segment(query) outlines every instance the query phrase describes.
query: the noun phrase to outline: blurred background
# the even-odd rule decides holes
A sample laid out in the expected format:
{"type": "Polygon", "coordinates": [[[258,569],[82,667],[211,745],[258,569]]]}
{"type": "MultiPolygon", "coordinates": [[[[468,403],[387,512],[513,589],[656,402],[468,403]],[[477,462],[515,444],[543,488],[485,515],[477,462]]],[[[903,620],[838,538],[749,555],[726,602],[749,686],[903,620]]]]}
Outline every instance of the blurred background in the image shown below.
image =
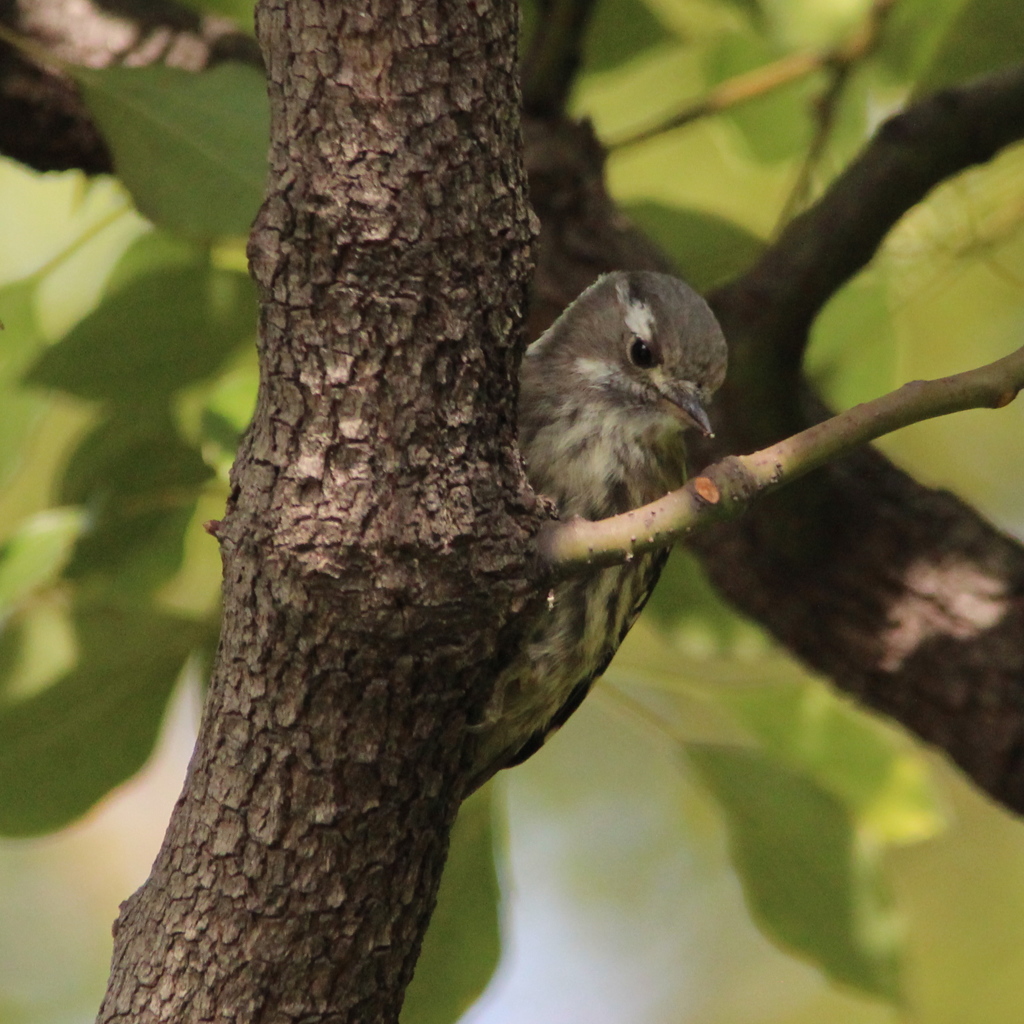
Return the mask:
{"type": "MultiPolygon", "coordinates": [[[[402,1021],[565,1024],[883,1024],[1018,1024],[1024,1005],[1024,826],[896,726],[860,712],[719,602],[686,552],[676,552],[656,597],[589,701],[547,748],[470,801],[459,821],[439,907],[402,1021]]],[[[202,523],[223,510],[228,466],[255,396],[255,296],[245,274],[244,235],[262,180],[248,172],[232,185],[251,205],[204,237],[201,186],[147,192],[148,184],[187,173],[155,150],[123,156],[123,180],[35,172],[0,162],[0,803],[0,1024],[75,1024],[93,1019],[103,991],[117,906],[145,879],[188,764],[216,629],[220,558],[202,523]]],[[[1024,21],[1014,0],[599,0],[572,106],[610,147],[608,186],[625,210],[675,256],[685,277],[705,289],[741,271],[787,218],[815,199],[885,117],[913,96],[1024,57],[1024,21]]],[[[1008,353],[1024,340],[1024,146],[946,183],[900,221],[871,265],[837,296],[816,323],[808,368],[830,403],[843,408],[913,380],[961,371],[1008,353]]],[[[954,491],[1011,534],[1024,534],[1022,408],[1020,403],[919,424],[882,440],[884,452],[924,482],[954,491]]],[[[180,160],[195,167],[208,140],[261,160],[265,134],[262,86],[256,77],[210,83],[211,104],[223,96],[253,111],[250,136],[224,141],[213,126],[180,160]]],[[[114,139],[154,132],[176,83],[163,81],[103,123],[114,139]]],[[[250,26],[247,5],[216,4],[250,26]]],[[[537,11],[525,8],[525,36],[537,26],[537,11]]],[[[108,108],[126,86],[109,81],[108,108]]]]}

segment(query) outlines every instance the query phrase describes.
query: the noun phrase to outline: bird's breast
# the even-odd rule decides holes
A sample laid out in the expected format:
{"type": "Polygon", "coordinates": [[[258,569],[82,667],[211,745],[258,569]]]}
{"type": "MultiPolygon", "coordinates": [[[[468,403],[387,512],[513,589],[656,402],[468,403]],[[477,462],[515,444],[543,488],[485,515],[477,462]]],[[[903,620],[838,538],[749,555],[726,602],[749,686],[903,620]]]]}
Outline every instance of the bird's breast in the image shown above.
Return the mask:
{"type": "Polygon", "coordinates": [[[551,592],[547,609],[535,626],[519,657],[501,674],[483,722],[478,762],[485,765],[514,763],[516,752],[523,748],[536,749],[575,709],[594,681],[603,672],[645,604],[661,572],[668,553],[659,551],[640,556],[629,563],[560,582],[551,592]]]}
{"type": "Polygon", "coordinates": [[[594,521],[637,508],[682,485],[685,480],[685,450],[678,424],[652,417],[649,421],[596,407],[578,411],[577,415],[563,415],[525,434],[523,446],[528,477],[534,489],[556,500],[562,518],[577,516],[594,521]]]}

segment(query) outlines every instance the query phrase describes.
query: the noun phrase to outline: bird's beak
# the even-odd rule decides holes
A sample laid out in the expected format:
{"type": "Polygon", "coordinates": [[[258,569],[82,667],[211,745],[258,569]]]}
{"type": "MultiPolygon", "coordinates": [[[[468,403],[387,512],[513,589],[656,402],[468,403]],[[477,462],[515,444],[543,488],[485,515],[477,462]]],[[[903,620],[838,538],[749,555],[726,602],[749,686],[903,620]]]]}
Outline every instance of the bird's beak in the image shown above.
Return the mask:
{"type": "Polygon", "coordinates": [[[686,426],[696,428],[706,437],[713,436],[711,424],[706,410],[694,385],[671,383],[661,388],[662,406],[686,426]]]}

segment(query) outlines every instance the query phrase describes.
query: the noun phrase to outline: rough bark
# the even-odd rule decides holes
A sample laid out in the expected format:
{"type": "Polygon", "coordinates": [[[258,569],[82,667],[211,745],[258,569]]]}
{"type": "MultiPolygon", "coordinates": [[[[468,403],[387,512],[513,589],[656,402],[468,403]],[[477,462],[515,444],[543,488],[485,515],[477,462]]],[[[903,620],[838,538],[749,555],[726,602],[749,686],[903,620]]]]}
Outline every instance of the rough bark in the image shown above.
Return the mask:
{"type": "Polygon", "coordinates": [[[122,908],[102,1021],[319,1021],[394,1024],[432,907],[452,821],[464,792],[467,722],[486,697],[489,684],[536,585],[528,585],[537,517],[525,490],[514,445],[514,378],[521,350],[512,312],[525,306],[531,234],[519,140],[515,4],[510,0],[418,4],[266,0],[257,19],[270,82],[272,132],[269,192],[250,242],[251,263],[261,291],[261,381],[257,410],[237,458],[228,513],[218,529],[225,572],[222,638],[196,753],[151,878],[122,908]]]}
{"type": "MultiPolygon", "coordinates": [[[[523,302],[525,216],[516,157],[512,5],[500,1],[398,8],[346,0],[335,7],[307,2],[265,7],[262,35],[268,50],[275,139],[271,193],[254,240],[254,267],[264,295],[264,378],[256,418],[239,458],[231,509],[221,529],[225,567],[225,628],[196,756],[151,879],[125,906],[117,931],[114,968],[100,1020],[271,1020],[394,1021],[429,913],[462,780],[464,727],[516,630],[501,628],[524,602],[533,519],[510,448],[516,348],[508,339],[508,312],[523,302]],[[341,149],[321,145],[323,126],[340,126],[341,149]],[[407,48],[408,78],[396,72],[395,48],[407,48]]],[[[722,591],[814,666],[949,752],[990,792],[1012,808],[1024,809],[1023,551],[956,498],[923,487],[867,450],[838,463],[700,540],[700,553],[722,591]]],[[[934,118],[902,118],[754,268],[713,297],[734,344],[732,377],[719,415],[725,445],[751,448],[822,413],[800,383],[798,368],[807,326],[828,295],[867,259],[893,220],[943,177],[1020,137],[1020,89],[1006,77],[992,90],[944,93],[934,118]]],[[[620,217],[602,188],[602,151],[585,128],[558,119],[569,63],[557,74],[528,133],[527,156],[543,235],[530,315],[534,335],[599,272],[615,268],[667,268],[666,258],[620,217]]],[[[209,40],[209,24],[168,3],[108,6],[6,0],[1,20],[72,61],[89,65],[166,61],[200,68],[224,51],[216,42],[182,64],[174,40],[209,40]]],[[[0,150],[40,169],[110,170],[109,155],[72,89],[59,75],[26,66],[0,45],[0,150]]],[[[257,60],[242,37],[225,36],[234,55],[257,60]]]]}
{"type": "MultiPolygon", "coordinates": [[[[769,628],[786,646],[844,687],[951,754],[983,788],[1009,807],[1024,811],[1024,636],[1019,595],[1024,591],[1023,549],[954,497],[924,488],[873,451],[863,451],[764,502],[741,522],[709,532],[697,545],[712,578],[730,600],[769,628]]],[[[896,218],[945,177],[1023,136],[1024,81],[1018,68],[976,84],[930,97],[884,127],[849,171],[767,251],[755,267],[711,296],[733,346],[730,378],[719,402],[719,447],[703,454],[750,450],[800,428],[824,413],[801,381],[799,364],[809,325],[830,294],[862,266],[896,218]]],[[[578,38],[563,32],[555,48],[537,45],[544,59],[529,88],[546,117],[527,122],[526,157],[541,230],[528,333],[535,337],[598,273],[615,268],[671,269],[667,259],[621,217],[603,189],[601,148],[586,128],[560,119],[557,113],[578,55],[578,38]]],[[[59,137],[65,165],[97,170],[91,147],[75,148],[92,126],[60,121],[70,90],[53,89],[30,104],[31,122],[67,126],[65,132],[26,133],[19,152],[1,132],[0,149],[38,167],[49,167],[46,145],[36,150],[40,135],[59,137]]],[[[75,62],[98,61],[81,40],[103,32],[93,7],[77,6],[33,36],[75,62]]],[[[20,31],[32,34],[33,9],[45,0],[10,0],[2,10],[20,31]]],[[[0,109],[19,79],[0,61],[0,109]]],[[[552,7],[582,20],[589,8],[576,0],[552,0],[552,7]]],[[[180,24],[171,4],[151,9],[153,21],[180,24]]],[[[124,0],[120,16],[140,19],[124,0]]]]}

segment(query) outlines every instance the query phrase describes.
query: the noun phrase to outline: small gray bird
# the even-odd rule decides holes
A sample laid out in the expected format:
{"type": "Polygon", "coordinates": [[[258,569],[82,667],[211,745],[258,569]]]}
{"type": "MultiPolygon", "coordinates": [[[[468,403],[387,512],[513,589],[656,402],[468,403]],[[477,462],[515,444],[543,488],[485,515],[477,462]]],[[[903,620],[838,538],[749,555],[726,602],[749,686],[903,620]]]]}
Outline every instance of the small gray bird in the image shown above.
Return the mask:
{"type": "MultiPolygon", "coordinates": [[[[604,276],[582,293],[526,352],[521,373],[519,440],[531,486],[556,501],[560,518],[601,519],[640,507],[683,485],[686,473],[682,432],[689,427],[711,434],[706,405],[725,377],[727,352],[721,329],[703,298],[675,277],[651,272],[615,272],[604,276]]],[[[527,642],[521,655],[503,671],[480,726],[473,789],[501,768],[520,763],[536,751],[579,706],[596,678],[603,672],[653,590],[669,552],[662,550],[638,556],[633,561],[558,582],[549,596],[549,610],[527,642]]]]}

